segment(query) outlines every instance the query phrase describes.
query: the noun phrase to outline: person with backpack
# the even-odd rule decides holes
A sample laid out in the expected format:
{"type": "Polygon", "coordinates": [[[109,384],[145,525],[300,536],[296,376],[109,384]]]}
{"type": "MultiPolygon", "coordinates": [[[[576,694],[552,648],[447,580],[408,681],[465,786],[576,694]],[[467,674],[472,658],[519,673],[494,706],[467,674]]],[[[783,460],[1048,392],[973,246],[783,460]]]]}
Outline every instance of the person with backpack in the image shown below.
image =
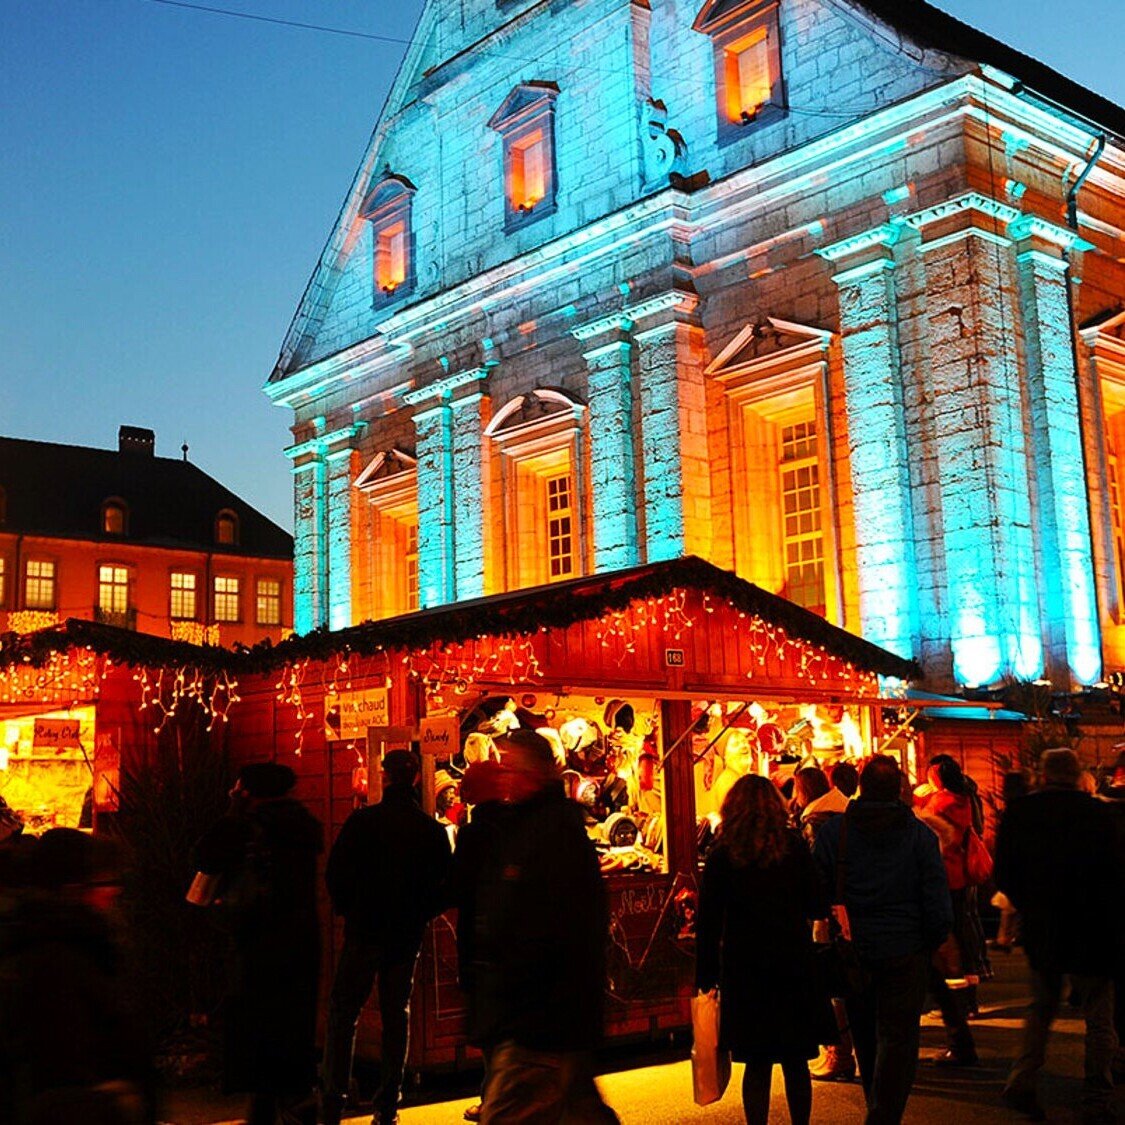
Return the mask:
{"type": "Polygon", "coordinates": [[[232,949],[223,1015],[225,1091],[251,1094],[247,1125],[273,1125],[280,1113],[310,1125],[315,1122],[315,1044],[320,945],[315,869],[323,844],[321,824],[292,794],[298,779],[291,768],[272,761],[244,765],[233,787],[230,811],[205,833],[193,850],[197,870],[217,878],[217,914],[230,933],[232,949]]]}

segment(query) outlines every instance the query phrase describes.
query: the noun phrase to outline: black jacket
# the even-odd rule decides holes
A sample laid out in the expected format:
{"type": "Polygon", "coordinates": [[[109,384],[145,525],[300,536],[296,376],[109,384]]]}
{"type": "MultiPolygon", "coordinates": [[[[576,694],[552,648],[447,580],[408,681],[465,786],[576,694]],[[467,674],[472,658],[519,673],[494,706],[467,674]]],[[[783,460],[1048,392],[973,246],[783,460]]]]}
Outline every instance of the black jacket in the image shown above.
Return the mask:
{"type": "Polygon", "coordinates": [[[329,856],[325,877],[334,911],[345,918],[348,933],[382,944],[388,957],[412,957],[420,948],[425,926],[441,907],[441,890],[450,866],[450,848],[445,829],[421,810],[409,785],[391,785],[385,789],[381,803],[354,811],[344,823],[329,856]]]}
{"type": "Polygon", "coordinates": [[[1021,915],[1024,944],[1031,966],[1039,971],[1105,975],[1114,970],[1122,939],[1123,860],[1120,834],[1112,806],[1075,789],[1049,788],[1014,801],[1006,811],[997,836],[994,879],[1021,915]]]}
{"type": "Polygon", "coordinates": [[[530,800],[510,807],[494,825],[496,833],[479,872],[474,899],[474,959],[469,1000],[471,1042],[486,1046],[512,1040],[526,1048],[547,1051],[577,1051],[595,1048],[602,1034],[607,922],[605,894],[595,852],[586,834],[582,809],[564,796],[561,785],[554,785],[530,800]]]}

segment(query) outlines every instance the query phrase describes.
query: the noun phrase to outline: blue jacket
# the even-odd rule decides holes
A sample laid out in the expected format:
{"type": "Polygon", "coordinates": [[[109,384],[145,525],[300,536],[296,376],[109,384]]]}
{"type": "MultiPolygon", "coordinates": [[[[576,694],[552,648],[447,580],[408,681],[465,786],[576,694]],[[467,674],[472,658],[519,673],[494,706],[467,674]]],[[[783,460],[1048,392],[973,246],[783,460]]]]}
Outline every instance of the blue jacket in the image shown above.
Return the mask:
{"type": "Polygon", "coordinates": [[[836,868],[845,817],[848,823],[844,869],[844,896],[856,949],[865,958],[880,959],[935,951],[952,928],[952,906],[937,836],[902,803],[870,801],[859,797],[845,812],[824,824],[816,840],[814,854],[832,901],[836,901],[836,868]]]}

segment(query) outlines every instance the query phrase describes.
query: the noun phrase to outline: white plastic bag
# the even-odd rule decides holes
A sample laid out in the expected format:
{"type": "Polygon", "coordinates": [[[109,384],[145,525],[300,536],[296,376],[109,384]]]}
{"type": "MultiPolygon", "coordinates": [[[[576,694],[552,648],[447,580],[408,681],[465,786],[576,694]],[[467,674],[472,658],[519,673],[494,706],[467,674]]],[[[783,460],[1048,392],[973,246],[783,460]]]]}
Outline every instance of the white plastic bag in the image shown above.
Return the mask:
{"type": "Polygon", "coordinates": [[[697,1105],[704,1106],[720,1100],[725,1092],[731,1076],[731,1062],[730,1053],[719,1048],[720,1003],[718,990],[705,993],[699,992],[692,998],[691,1007],[693,1034],[693,1044],[691,1054],[694,1100],[697,1105]]]}

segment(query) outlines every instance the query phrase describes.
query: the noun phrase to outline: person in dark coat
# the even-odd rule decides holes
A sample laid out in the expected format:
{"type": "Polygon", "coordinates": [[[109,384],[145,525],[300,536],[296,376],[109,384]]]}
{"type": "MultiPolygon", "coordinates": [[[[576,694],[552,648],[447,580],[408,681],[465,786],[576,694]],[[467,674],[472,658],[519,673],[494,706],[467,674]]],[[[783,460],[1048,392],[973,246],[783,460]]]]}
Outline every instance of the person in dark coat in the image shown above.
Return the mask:
{"type": "Polygon", "coordinates": [[[15,839],[0,847],[0,1120],[7,1125],[55,1125],[77,1121],[85,1125],[150,1125],[154,1122],[153,1071],[135,1019],[121,1001],[124,966],[110,911],[120,883],[112,847],[75,829],[51,829],[41,838],[15,839]]]}
{"type": "Polygon", "coordinates": [[[1031,971],[1032,999],[1025,1020],[1023,1043],[1005,1086],[1005,1099],[1011,1107],[1037,1120],[1043,1116],[1035,1086],[1044,1061],[1050,1028],[1059,1007],[1064,975],[1069,975],[1076,995],[1081,1001],[1086,1028],[1083,1122],[1113,1121],[1111,1068],[1116,1042],[1113,1026],[1113,975],[1120,955],[1125,887],[1121,839],[1111,806],[1077,789],[1081,766],[1072,750],[1061,748],[1046,751],[1041,759],[1042,788],[1014,803],[1007,811],[998,832],[995,871],[997,885],[1020,913],[1023,939],[1031,971]]]}
{"type": "Polygon", "coordinates": [[[819,1043],[836,1041],[836,1024],[829,1002],[816,988],[811,922],[827,917],[828,906],[822,883],[801,834],[786,827],[787,813],[777,788],[767,779],[750,774],[738,780],[723,801],[717,844],[704,867],[697,918],[697,989],[706,993],[718,986],[720,997],[720,1046],[745,1065],[742,1094],[747,1122],[763,1125],[768,1121],[771,1076],[774,1063],[781,1064],[791,1120],[797,1125],[808,1125],[813,1097],[807,1061],[819,1054],[819,1043]]]}
{"type": "Polygon", "coordinates": [[[921,1018],[930,962],[952,928],[952,907],[938,839],[901,800],[902,774],[897,761],[884,754],[868,759],[860,775],[860,793],[845,813],[822,826],[813,851],[827,886],[836,888],[839,868],[843,878],[843,900],[856,953],[867,978],[863,987],[847,998],[847,1008],[867,1104],[866,1125],[893,1125],[901,1120],[917,1068],[921,1018]]]}
{"type": "Polygon", "coordinates": [[[582,807],[566,798],[549,741],[523,727],[497,741],[504,777],[500,795],[508,807],[495,824],[498,835],[479,868],[474,894],[474,940],[469,1001],[470,1041],[488,1051],[489,1075],[480,1118],[483,1125],[548,1125],[553,1122],[614,1123],[618,1118],[602,1101],[594,1081],[593,1053],[602,1036],[607,916],[604,890],[594,849],[586,833],[582,807]]]}
{"type": "Polygon", "coordinates": [[[322,1074],[323,1096],[322,1119],[328,1125],[339,1123],[350,1081],[356,1023],[378,978],[382,1047],[380,1085],[375,1097],[376,1125],[388,1125],[396,1119],[408,1050],[409,1006],[415,967],[427,924],[441,909],[441,891],[450,863],[450,843],[443,827],[419,807],[414,789],[419,774],[418,758],[407,750],[392,750],[383,757],[384,789],[380,803],[355,810],[345,822],[330,853],[325,877],[334,912],[345,919],[345,935],[330,998],[322,1074]]]}
{"type": "Polygon", "coordinates": [[[246,1092],[252,1095],[248,1125],[272,1125],[281,1112],[311,1123],[315,1118],[315,1038],[320,946],[316,898],[316,864],[323,845],[321,824],[291,793],[298,779],[292,770],[276,762],[244,765],[233,788],[231,811],[204,835],[194,849],[198,871],[220,876],[221,916],[229,929],[233,946],[224,1012],[224,1082],[227,1092],[246,1092]]]}

